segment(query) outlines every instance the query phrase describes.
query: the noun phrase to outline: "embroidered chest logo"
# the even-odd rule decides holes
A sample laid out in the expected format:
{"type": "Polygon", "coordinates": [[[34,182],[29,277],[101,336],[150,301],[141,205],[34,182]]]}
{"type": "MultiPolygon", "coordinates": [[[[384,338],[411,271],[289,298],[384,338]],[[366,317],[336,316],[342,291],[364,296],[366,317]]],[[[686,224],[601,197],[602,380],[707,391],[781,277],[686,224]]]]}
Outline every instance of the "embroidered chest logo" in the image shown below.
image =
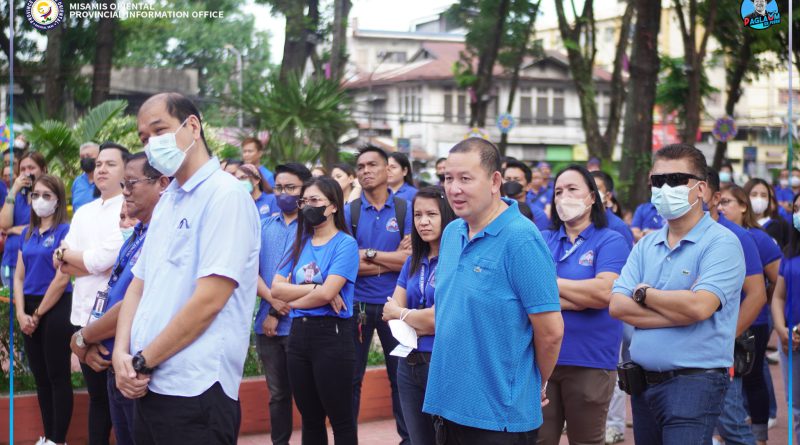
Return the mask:
{"type": "Polygon", "coordinates": [[[267,204],[263,204],[259,209],[259,211],[261,215],[265,215],[269,214],[270,210],[270,206],[267,204]]]}
{"type": "Polygon", "coordinates": [[[55,239],[54,235],[50,234],[45,240],[44,239],[43,246],[48,248],[54,245],[55,239]]]}
{"type": "Polygon", "coordinates": [[[592,249],[581,256],[578,261],[579,265],[588,267],[593,265],[594,255],[592,249]]]}
{"type": "Polygon", "coordinates": [[[182,218],[178,226],[178,229],[189,229],[190,227],[188,220],[186,218],[182,218]]]}
{"type": "Polygon", "coordinates": [[[399,228],[398,223],[396,217],[392,217],[386,224],[386,230],[389,232],[399,232],[399,228]]]}

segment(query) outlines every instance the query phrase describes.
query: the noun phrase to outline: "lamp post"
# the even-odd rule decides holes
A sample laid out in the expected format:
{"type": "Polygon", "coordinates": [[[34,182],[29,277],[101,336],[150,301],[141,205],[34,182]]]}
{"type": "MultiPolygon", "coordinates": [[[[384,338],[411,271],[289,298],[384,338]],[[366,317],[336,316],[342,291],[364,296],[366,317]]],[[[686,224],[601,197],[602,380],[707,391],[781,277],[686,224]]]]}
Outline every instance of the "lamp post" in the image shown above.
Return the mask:
{"type": "Polygon", "coordinates": [[[243,80],[242,53],[231,44],[227,44],[223,46],[227,51],[233,52],[236,57],[236,64],[238,87],[239,102],[237,123],[239,129],[243,128],[243,121],[242,98],[243,80]]]}

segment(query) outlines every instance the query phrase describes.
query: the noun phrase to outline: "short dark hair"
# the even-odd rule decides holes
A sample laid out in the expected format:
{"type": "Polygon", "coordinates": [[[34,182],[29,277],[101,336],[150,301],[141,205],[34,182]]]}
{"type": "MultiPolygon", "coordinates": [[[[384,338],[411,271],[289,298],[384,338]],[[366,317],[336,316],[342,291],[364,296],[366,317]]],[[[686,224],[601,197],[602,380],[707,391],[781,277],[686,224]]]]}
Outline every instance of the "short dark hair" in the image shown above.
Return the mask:
{"type": "Polygon", "coordinates": [[[229,166],[236,166],[236,167],[240,166],[244,164],[243,160],[239,159],[232,158],[228,158],[223,161],[224,164],[226,169],[229,166]]]}
{"type": "Polygon", "coordinates": [[[106,141],[100,145],[98,153],[110,149],[114,149],[119,150],[122,158],[123,162],[127,162],[127,160],[131,154],[127,147],[124,146],[111,141],[106,141]]]}
{"type": "MultiPolygon", "coordinates": [[[[596,184],[590,172],[583,165],[572,164],[559,172],[554,179],[553,202],[555,205],[555,185],[561,175],[568,171],[575,171],[583,177],[585,183],[590,190],[590,194],[594,196],[595,200],[591,207],[590,219],[596,228],[603,228],[608,226],[607,220],[606,211],[602,203],[602,199],[596,184]]],[[[554,230],[559,230],[564,224],[557,211],[551,211],[551,223],[554,230]]]]}
{"type": "Polygon", "coordinates": [[[530,183],[532,179],[532,170],[524,163],[513,158],[508,158],[510,159],[506,162],[506,166],[502,173],[505,175],[505,172],[510,168],[515,168],[520,170],[523,172],[526,182],[530,183]]]}
{"type": "Polygon", "coordinates": [[[255,144],[256,146],[257,151],[263,151],[264,147],[262,141],[255,137],[247,137],[241,141],[241,145],[242,149],[245,145],[250,144],[255,144]]]}
{"type": "Polygon", "coordinates": [[[702,152],[692,145],[681,143],[666,145],[654,154],[654,162],[658,160],[680,160],[684,159],[689,161],[694,174],[699,177],[705,179],[708,175],[708,168],[706,159],[702,152]]]}
{"type": "Polygon", "coordinates": [[[399,152],[393,152],[388,156],[393,159],[403,168],[408,171],[404,177],[404,182],[409,185],[413,186],[413,169],[408,156],[403,153],[399,152]]]}
{"type": "Polygon", "coordinates": [[[304,183],[309,180],[312,176],[310,171],[305,165],[298,163],[291,162],[289,163],[283,164],[276,166],[275,173],[275,177],[282,173],[288,173],[294,175],[300,179],[300,181],[304,183]]]}
{"type": "Polygon", "coordinates": [[[354,177],[356,176],[356,172],[353,166],[347,163],[337,163],[332,166],[332,170],[337,168],[341,170],[346,174],[354,177]]]}
{"type": "Polygon", "coordinates": [[[437,159],[435,163],[435,166],[437,166],[441,163],[446,161],[448,159],[445,157],[441,157],[437,159]]]}
{"type": "Polygon", "coordinates": [[[161,178],[159,177],[164,176],[150,164],[145,152],[140,152],[129,155],[125,161],[126,166],[132,162],[142,160],[144,161],[143,166],[143,173],[146,177],[154,179],[161,178]]]}
{"type": "Polygon", "coordinates": [[[43,174],[48,172],[46,160],[44,156],[40,152],[36,151],[31,151],[23,153],[18,162],[21,166],[21,162],[29,158],[33,160],[38,166],[42,171],[43,174]]]}
{"type": "Polygon", "coordinates": [[[168,114],[183,123],[189,117],[193,115],[197,118],[200,125],[200,131],[201,139],[206,147],[207,153],[212,156],[212,153],[204,134],[202,118],[200,111],[194,103],[188,98],[182,94],[175,92],[166,92],[157,94],[148,98],[145,103],[158,96],[163,96],[164,103],[168,114]]]}
{"type": "Polygon", "coordinates": [[[601,170],[591,171],[590,173],[594,178],[602,180],[606,188],[607,192],[613,192],[614,188],[614,183],[613,179],[609,174],[601,170]]]}
{"type": "Polygon", "coordinates": [[[369,144],[359,149],[358,153],[355,159],[356,163],[360,157],[366,153],[373,152],[378,153],[380,157],[384,160],[384,162],[388,164],[388,156],[386,152],[382,149],[374,145],[369,144]]]}
{"type": "Polygon", "coordinates": [[[721,185],[719,175],[717,171],[713,169],[709,168],[707,171],[707,179],[706,181],[708,185],[712,192],[712,193],[716,193],[720,191],[720,187],[721,185]]]}
{"type": "Polygon", "coordinates": [[[450,149],[449,153],[462,153],[477,152],[480,157],[480,163],[483,168],[490,176],[495,172],[501,172],[500,154],[498,148],[491,142],[485,139],[477,137],[471,137],[460,142],[450,149]]]}

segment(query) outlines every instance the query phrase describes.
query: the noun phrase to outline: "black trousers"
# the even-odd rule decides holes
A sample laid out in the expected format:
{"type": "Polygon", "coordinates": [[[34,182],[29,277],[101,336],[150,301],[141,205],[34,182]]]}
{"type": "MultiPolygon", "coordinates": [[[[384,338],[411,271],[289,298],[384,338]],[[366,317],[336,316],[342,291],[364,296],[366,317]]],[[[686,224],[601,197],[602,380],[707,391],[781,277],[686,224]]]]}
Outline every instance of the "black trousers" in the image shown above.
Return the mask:
{"type": "Polygon", "coordinates": [[[355,347],[353,341],[354,324],[352,319],[342,319],[334,317],[304,317],[294,319],[289,337],[288,358],[289,379],[297,405],[302,417],[302,445],[327,445],[328,441],[325,421],[326,417],[330,420],[336,445],[354,445],[358,443],[356,425],[352,407],[353,377],[355,365],[355,347]]]}
{"type": "MultiPolygon", "coordinates": [[[[51,309],[41,317],[38,327],[31,336],[20,333],[23,337],[25,351],[36,385],[37,395],[46,438],[57,443],[64,443],[73,411],[73,396],[70,365],[71,351],[69,345],[73,329],[69,320],[72,303],[71,293],[65,293],[51,309]]],[[[31,315],[42,301],[43,296],[26,296],[24,304],[25,313],[31,315]]]]}
{"type": "Polygon", "coordinates": [[[754,335],[755,339],[755,354],[753,367],[751,372],[742,378],[742,383],[743,391],[747,400],[750,414],[753,425],[766,425],[769,417],[769,395],[765,377],[763,364],[770,333],[768,325],[757,325],[750,328],[754,335]]]}
{"type": "Polygon", "coordinates": [[[81,370],[86,384],[89,397],[89,417],[88,419],[89,445],[109,445],[112,425],[107,385],[107,370],[96,372],[88,365],[81,363],[81,370]]]}
{"type": "Polygon", "coordinates": [[[199,396],[187,397],[164,395],[150,391],[143,397],[134,401],[134,440],[137,445],[194,445],[198,444],[219,445],[236,445],[238,436],[241,417],[239,401],[231,399],[224,392],[220,383],[217,382],[199,396]]]}
{"type": "Polygon", "coordinates": [[[434,426],[436,433],[436,445],[535,445],[537,441],[538,429],[525,432],[516,432],[494,431],[487,430],[461,425],[438,416],[434,416],[434,426]]]}

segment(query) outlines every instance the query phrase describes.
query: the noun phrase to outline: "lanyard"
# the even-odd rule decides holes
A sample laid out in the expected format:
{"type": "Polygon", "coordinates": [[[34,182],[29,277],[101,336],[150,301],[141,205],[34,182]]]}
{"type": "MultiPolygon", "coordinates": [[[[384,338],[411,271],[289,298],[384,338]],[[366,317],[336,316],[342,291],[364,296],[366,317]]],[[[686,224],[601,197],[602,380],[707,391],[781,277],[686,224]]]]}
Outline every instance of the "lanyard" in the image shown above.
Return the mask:
{"type": "Polygon", "coordinates": [[[584,241],[584,239],[582,238],[578,238],[571,248],[566,252],[563,255],[559,261],[559,262],[563,262],[564,261],[576,251],[579,246],[581,246],[584,241]]]}
{"type": "Polygon", "coordinates": [[[430,277],[426,277],[426,266],[424,263],[420,265],[419,284],[420,294],[420,299],[417,308],[425,308],[426,299],[425,290],[429,286],[430,282],[430,278],[435,274],[435,268],[431,269],[430,277]]]}
{"type": "Polygon", "coordinates": [[[139,251],[144,241],[147,229],[147,227],[143,227],[139,233],[134,232],[135,237],[132,241],[130,240],[126,243],[127,247],[124,254],[120,256],[108,283],[108,289],[112,288],[119,279],[121,274],[134,254],[139,251]]]}

